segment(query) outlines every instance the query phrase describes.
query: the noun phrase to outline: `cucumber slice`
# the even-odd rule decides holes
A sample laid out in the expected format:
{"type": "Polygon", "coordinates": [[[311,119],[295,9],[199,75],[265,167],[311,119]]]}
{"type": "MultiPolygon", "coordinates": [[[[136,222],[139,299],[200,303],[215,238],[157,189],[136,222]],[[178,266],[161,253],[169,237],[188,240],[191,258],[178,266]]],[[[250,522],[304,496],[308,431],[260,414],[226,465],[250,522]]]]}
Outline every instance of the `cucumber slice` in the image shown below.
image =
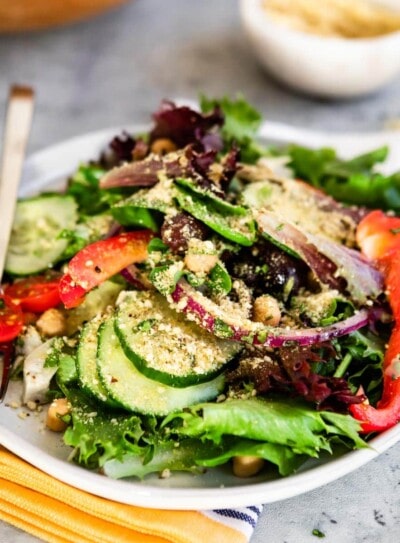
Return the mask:
{"type": "Polygon", "coordinates": [[[77,363],[79,382],[82,388],[89,394],[97,399],[115,407],[116,403],[109,398],[107,390],[103,386],[98,373],[96,358],[97,354],[98,342],[97,334],[100,326],[105,318],[98,317],[87,323],[82,330],[77,353],[77,363]]]}
{"type": "MultiPolygon", "coordinates": [[[[276,191],[272,182],[268,181],[257,181],[247,184],[241,194],[241,198],[245,206],[251,209],[260,209],[269,205],[271,201],[273,194],[275,197],[276,191]]],[[[282,202],[282,198],[280,201],[282,202]]]]}
{"type": "Polygon", "coordinates": [[[114,319],[110,317],[100,326],[98,337],[97,365],[100,378],[110,397],[130,411],[146,414],[164,415],[191,405],[213,399],[221,392],[224,384],[224,375],[220,375],[208,382],[184,388],[175,388],[150,379],[138,371],[134,365],[125,355],[115,331],[114,319]]]}
{"type": "Polygon", "coordinates": [[[57,261],[67,247],[68,241],[64,239],[57,239],[63,229],[74,229],[77,221],[77,205],[72,197],[60,195],[47,195],[24,200],[18,202],[7,255],[5,269],[8,273],[18,275],[27,275],[37,273],[46,269],[57,261]]]}
{"type": "Polygon", "coordinates": [[[139,371],[150,378],[173,387],[185,387],[210,380],[220,373],[231,359],[242,349],[242,345],[238,342],[218,338],[204,330],[181,314],[170,308],[165,298],[159,294],[149,291],[131,291],[126,293],[121,302],[115,318],[116,332],[126,355],[134,364],[139,371]]]}
{"type": "Polygon", "coordinates": [[[90,321],[100,314],[105,312],[108,306],[114,306],[119,294],[123,289],[123,285],[110,280],[106,280],[97,287],[90,291],[85,297],[84,301],[78,306],[66,312],[66,332],[67,336],[73,336],[83,324],[90,321]]]}

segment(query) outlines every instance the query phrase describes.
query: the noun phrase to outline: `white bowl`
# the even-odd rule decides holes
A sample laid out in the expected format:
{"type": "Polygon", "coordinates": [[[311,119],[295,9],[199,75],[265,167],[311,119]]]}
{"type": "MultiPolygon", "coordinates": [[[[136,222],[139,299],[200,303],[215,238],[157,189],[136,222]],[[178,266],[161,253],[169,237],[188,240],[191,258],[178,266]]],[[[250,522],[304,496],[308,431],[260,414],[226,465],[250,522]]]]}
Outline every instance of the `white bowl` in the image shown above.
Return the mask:
{"type": "MultiPolygon", "coordinates": [[[[379,89],[395,78],[400,72],[400,31],[376,37],[351,39],[319,36],[291,29],[273,19],[263,7],[263,0],[240,0],[240,8],[243,24],[259,61],[276,79],[302,92],[322,97],[339,98],[353,97],[370,93],[379,89]]],[[[391,1],[389,6],[400,11],[400,3],[391,1]]],[[[380,3],[389,4],[389,0],[380,3]]]]}

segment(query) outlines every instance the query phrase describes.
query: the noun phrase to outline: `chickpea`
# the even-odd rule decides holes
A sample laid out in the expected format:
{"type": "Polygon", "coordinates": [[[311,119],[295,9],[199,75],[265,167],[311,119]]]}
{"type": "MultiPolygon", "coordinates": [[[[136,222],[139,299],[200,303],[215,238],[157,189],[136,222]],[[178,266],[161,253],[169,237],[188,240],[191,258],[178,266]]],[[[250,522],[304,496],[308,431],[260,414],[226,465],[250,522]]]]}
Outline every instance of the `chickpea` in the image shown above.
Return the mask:
{"type": "Polygon", "coordinates": [[[66,322],[65,315],[58,309],[53,308],[44,312],[36,322],[36,326],[38,330],[42,335],[50,337],[64,335],[66,332],[67,323],[66,322]]]}
{"type": "Polygon", "coordinates": [[[262,295],[254,300],[253,309],[253,320],[274,327],[278,326],[281,318],[281,312],[278,301],[273,297],[269,295],[262,295]]]}
{"type": "Polygon", "coordinates": [[[53,401],[50,405],[48,409],[46,421],[46,426],[51,430],[55,432],[62,432],[66,429],[67,425],[60,417],[67,415],[71,412],[71,405],[66,398],[58,398],[53,401]]]}
{"type": "Polygon", "coordinates": [[[157,138],[151,145],[151,149],[150,147],[151,152],[155,154],[164,155],[171,152],[176,151],[177,148],[174,142],[168,138],[157,138]]]}
{"type": "Polygon", "coordinates": [[[205,274],[210,272],[218,262],[218,255],[213,243],[209,241],[204,241],[194,238],[189,240],[187,253],[184,259],[185,266],[194,273],[205,274]]]}
{"type": "Polygon", "coordinates": [[[237,456],[233,458],[233,472],[235,476],[244,478],[253,476],[260,472],[263,467],[265,463],[263,459],[255,456],[237,456]]]}
{"type": "Polygon", "coordinates": [[[188,269],[194,273],[204,273],[206,274],[212,270],[218,261],[218,255],[214,254],[198,254],[188,253],[184,259],[185,265],[188,269]]]}

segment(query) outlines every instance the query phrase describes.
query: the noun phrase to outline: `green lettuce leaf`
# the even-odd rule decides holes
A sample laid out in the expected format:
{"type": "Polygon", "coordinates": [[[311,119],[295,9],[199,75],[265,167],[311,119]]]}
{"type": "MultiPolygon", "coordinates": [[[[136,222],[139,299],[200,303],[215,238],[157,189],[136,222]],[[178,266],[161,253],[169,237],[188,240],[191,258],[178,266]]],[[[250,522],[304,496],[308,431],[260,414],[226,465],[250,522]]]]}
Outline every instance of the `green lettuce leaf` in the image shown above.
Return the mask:
{"type": "Polygon", "coordinates": [[[323,190],[337,200],[349,204],[386,209],[400,210],[400,171],[389,176],[385,176],[375,171],[375,165],[382,162],[386,159],[388,152],[388,147],[382,147],[356,157],[350,160],[341,160],[332,148],[323,148],[315,150],[300,146],[294,145],[289,148],[290,161],[289,166],[294,171],[294,175],[323,190]]]}
{"type": "Polygon", "coordinates": [[[350,416],[327,412],[316,412],[299,402],[289,401],[254,399],[236,399],[214,404],[210,403],[202,404],[181,412],[169,415],[162,421],[152,416],[134,415],[105,407],[78,390],[67,390],[67,397],[72,404],[71,423],[64,435],[65,443],[75,448],[74,460],[87,467],[102,470],[107,475],[114,478],[133,476],[141,478],[164,470],[177,471],[201,472],[201,468],[218,466],[227,462],[235,456],[258,456],[273,464],[283,476],[295,472],[308,457],[318,457],[321,451],[331,452],[331,441],[344,443],[349,447],[366,447],[365,442],[358,436],[359,424],[350,416]]]}
{"type": "Polygon", "coordinates": [[[356,331],[349,335],[334,341],[335,348],[341,361],[334,373],[335,377],[345,377],[353,391],[356,392],[361,385],[373,405],[381,398],[382,388],[382,380],[383,376],[382,367],[385,349],[385,342],[389,339],[383,332],[378,336],[369,331],[356,331]]]}
{"type": "Polygon", "coordinates": [[[149,451],[151,444],[145,441],[145,429],[146,421],[136,415],[128,415],[124,412],[113,411],[88,397],[84,392],[76,389],[67,391],[67,397],[72,406],[71,419],[71,424],[67,429],[64,435],[64,442],[75,449],[74,454],[74,460],[83,466],[94,469],[101,467],[108,460],[114,458],[120,459],[128,452],[133,453],[141,458],[145,458],[149,451]]]}
{"type": "Polygon", "coordinates": [[[66,194],[73,196],[78,204],[79,213],[82,215],[95,215],[108,210],[126,194],[126,190],[118,188],[116,189],[100,189],[99,184],[100,180],[106,172],[105,168],[92,164],[82,164],[73,176],[69,179],[66,194]]]}
{"type": "Polygon", "coordinates": [[[273,443],[261,442],[245,439],[227,439],[225,438],[220,445],[223,450],[221,454],[206,458],[200,456],[197,460],[198,464],[205,467],[215,467],[226,463],[235,456],[255,456],[261,458],[275,465],[278,469],[280,475],[285,476],[292,474],[307,460],[307,456],[295,454],[291,448],[273,443]]]}
{"type": "Polygon", "coordinates": [[[359,437],[358,432],[360,428],[359,423],[349,416],[338,414],[336,418],[332,418],[330,413],[322,411],[315,411],[311,408],[301,403],[290,400],[238,399],[233,399],[220,403],[207,403],[196,406],[188,411],[170,415],[163,423],[167,424],[179,418],[183,423],[174,430],[180,435],[210,440],[217,444],[221,442],[223,436],[228,435],[290,447],[295,454],[304,454],[314,457],[318,456],[319,451],[324,450],[331,452],[330,441],[331,436],[339,435],[349,441],[352,446],[359,447],[366,446],[364,441],[359,437]]]}
{"type": "MultiPolygon", "coordinates": [[[[144,461],[140,456],[130,453],[125,454],[121,459],[113,459],[106,461],[103,468],[104,474],[112,478],[135,477],[142,479],[147,475],[151,473],[161,473],[165,470],[176,471],[185,471],[193,473],[202,473],[201,463],[196,462],[198,457],[208,459],[215,457],[222,453],[223,449],[209,442],[203,443],[196,439],[185,439],[180,441],[171,440],[155,445],[151,453],[151,457],[148,461],[144,461]]],[[[204,465],[208,464],[206,459],[204,465]]]]}
{"type": "Polygon", "coordinates": [[[242,162],[252,163],[256,162],[259,158],[267,153],[267,150],[257,143],[256,139],[258,131],[260,127],[262,118],[259,112],[245,100],[242,96],[238,96],[235,100],[225,97],[218,99],[210,99],[203,95],[200,98],[200,104],[202,112],[206,113],[212,111],[217,105],[221,108],[224,115],[225,121],[221,131],[225,146],[225,151],[229,149],[234,143],[240,148],[242,162]]]}

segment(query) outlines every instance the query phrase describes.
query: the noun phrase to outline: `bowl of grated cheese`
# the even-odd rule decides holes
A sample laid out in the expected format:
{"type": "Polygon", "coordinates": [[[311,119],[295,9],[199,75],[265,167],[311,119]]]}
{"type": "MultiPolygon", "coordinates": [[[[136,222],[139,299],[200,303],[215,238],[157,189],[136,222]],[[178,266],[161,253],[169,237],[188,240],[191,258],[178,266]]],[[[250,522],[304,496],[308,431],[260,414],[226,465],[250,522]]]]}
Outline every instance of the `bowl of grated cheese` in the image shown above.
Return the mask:
{"type": "Polygon", "coordinates": [[[400,3],[396,0],[350,0],[240,0],[240,8],[243,25],[257,58],[273,77],[292,88],[304,93],[326,98],[351,98],[375,92],[394,80],[400,73],[400,3]]]}

